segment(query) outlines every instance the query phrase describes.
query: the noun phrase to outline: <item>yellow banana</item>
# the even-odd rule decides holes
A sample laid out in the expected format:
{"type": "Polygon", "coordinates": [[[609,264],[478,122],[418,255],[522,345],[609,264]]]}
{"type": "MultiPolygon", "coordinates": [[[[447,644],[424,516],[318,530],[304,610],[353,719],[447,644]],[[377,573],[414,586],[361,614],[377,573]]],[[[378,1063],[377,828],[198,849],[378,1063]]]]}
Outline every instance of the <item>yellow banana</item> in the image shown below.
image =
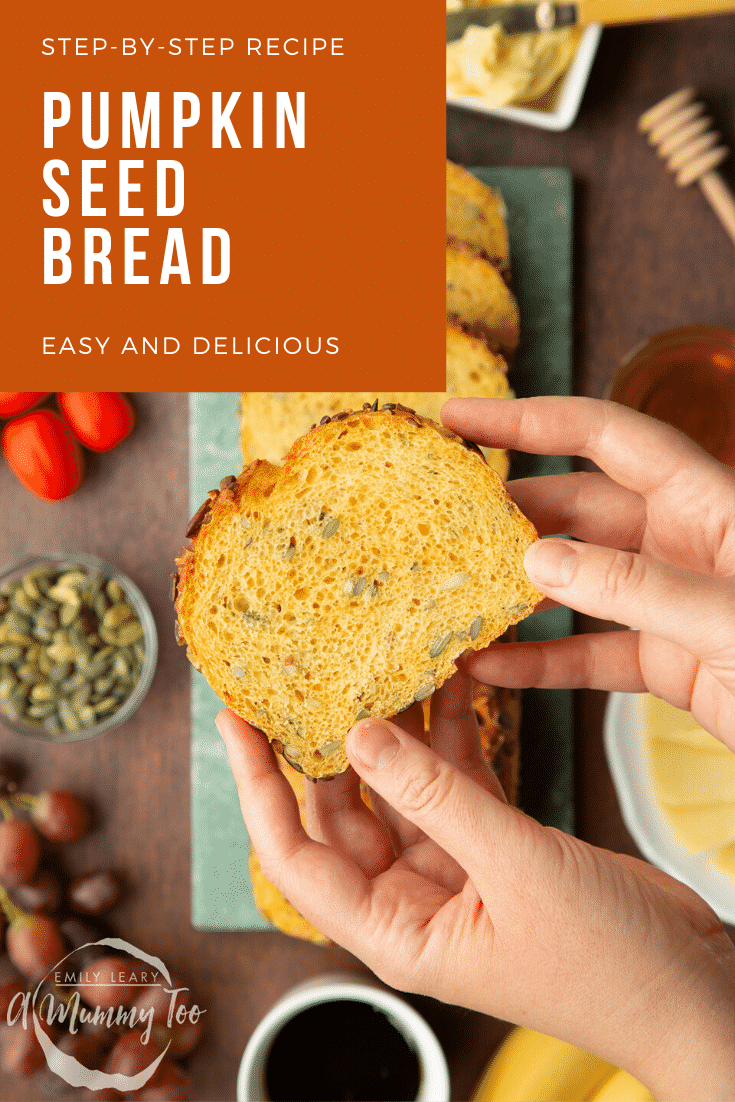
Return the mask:
{"type": "Polygon", "coordinates": [[[596,1093],[591,1096],[591,1102],[656,1102],[649,1090],[629,1073],[623,1070],[616,1070],[605,1082],[596,1093]]]}
{"type": "Polygon", "coordinates": [[[523,1027],[518,1027],[512,1031],[498,1051],[474,1096],[474,1102],[585,1102],[616,1070],[612,1064],[573,1045],[523,1027]]]}

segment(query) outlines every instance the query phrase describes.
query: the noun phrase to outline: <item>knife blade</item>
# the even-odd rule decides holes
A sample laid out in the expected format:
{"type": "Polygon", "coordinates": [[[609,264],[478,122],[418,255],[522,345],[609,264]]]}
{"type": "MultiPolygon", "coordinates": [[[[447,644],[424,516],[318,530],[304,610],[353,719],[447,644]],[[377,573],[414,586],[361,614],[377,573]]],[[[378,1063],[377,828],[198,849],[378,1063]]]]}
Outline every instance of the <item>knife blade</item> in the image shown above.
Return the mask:
{"type": "Polygon", "coordinates": [[[529,31],[548,30],[558,27],[575,25],[579,20],[578,6],[573,3],[556,5],[545,0],[539,3],[529,4],[508,4],[446,12],[446,42],[460,39],[469,25],[488,27],[499,22],[506,33],[520,33],[529,31]]]}

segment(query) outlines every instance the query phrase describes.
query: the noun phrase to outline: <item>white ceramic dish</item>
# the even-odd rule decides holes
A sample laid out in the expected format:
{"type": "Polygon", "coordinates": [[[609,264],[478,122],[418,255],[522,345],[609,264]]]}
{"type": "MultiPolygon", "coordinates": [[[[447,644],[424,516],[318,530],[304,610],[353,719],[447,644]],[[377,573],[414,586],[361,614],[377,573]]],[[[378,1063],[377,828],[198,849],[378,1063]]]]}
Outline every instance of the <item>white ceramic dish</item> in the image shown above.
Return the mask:
{"type": "Polygon", "coordinates": [[[602,31],[602,25],[590,24],[585,30],[571,64],[560,84],[552,108],[548,110],[540,110],[515,104],[494,109],[479,97],[457,95],[447,91],[446,100],[448,105],[464,108],[482,114],[545,129],[562,131],[569,128],[576,118],[602,31]]]}
{"type": "Polygon", "coordinates": [[[697,892],[716,912],[723,921],[735,925],[735,880],[719,869],[705,856],[696,855],[680,841],[657,802],[652,779],[644,719],[644,694],[611,693],[608,699],[604,723],[605,751],[625,823],[640,850],[648,860],[697,892]]]}

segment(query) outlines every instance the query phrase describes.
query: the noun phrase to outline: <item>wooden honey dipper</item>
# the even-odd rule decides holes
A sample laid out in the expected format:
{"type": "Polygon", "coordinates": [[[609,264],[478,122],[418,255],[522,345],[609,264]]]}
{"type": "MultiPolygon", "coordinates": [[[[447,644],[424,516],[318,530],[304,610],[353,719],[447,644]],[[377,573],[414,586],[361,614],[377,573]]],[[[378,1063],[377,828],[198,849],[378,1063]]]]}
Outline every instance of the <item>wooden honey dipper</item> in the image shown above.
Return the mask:
{"type": "Polygon", "coordinates": [[[704,104],[695,100],[696,92],[691,88],[685,88],[671,95],[644,113],[638,121],[638,126],[661,157],[667,160],[667,168],[676,174],[676,182],[681,188],[697,182],[735,243],[735,196],[722,177],[715,169],[728,155],[727,146],[717,144],[720,136],[712,127],[712,120],[704,114],[704,104]]]}

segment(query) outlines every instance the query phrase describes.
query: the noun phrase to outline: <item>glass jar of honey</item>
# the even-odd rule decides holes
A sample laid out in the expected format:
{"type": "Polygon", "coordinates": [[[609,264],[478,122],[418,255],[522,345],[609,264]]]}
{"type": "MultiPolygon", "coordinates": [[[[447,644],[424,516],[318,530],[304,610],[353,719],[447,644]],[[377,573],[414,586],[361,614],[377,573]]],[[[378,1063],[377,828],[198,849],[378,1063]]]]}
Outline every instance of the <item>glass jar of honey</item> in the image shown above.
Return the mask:
{"type": "Polygon", "coordinates": [[[735,331],[716,326],[688,326],[672,329],[658,334],[639,345],[624,358],[612,380],[606,397],[677,427],[723,463],[735,467],[735,331]]]}

